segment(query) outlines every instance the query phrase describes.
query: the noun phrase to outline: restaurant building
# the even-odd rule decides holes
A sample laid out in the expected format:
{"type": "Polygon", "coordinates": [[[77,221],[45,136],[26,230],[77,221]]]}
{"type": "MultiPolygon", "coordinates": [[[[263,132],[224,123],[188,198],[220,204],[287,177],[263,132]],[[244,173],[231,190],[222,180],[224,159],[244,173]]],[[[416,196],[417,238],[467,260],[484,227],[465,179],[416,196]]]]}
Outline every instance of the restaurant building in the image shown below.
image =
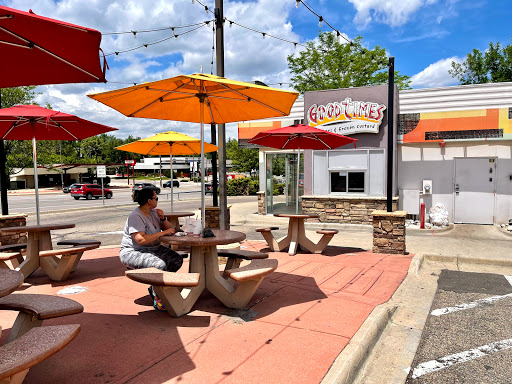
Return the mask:
{"type": "MultiPolygon", "coordinates": [[[[493,83],[428,89],[397,91],[394,104],[395,122],[392,132],[396,144],[394,148],[393,174],[394,208],[406,210],[410,215],[420,215],[420,201],[425,203],[426,211],[439,202],[447,208],[451,222],[460,223],[496,224],[507,223],[512,217],[512,83],[493,83]]],[[[297,100],[288,117],[239,123],[239,146],[252,147],[247,141],[261,131],[302,123],[358,139],[357,148],[347,146],[332,150],[319,151],[301,150],[299,185],[299,203],[303,212],[319,214],[321,222],[356,223],[371,224],[371,211],[386,207],[386,171],[388,123],[388,86],[378,86],[306,92],[303,98],[297,100]]],[[[262,214],[293,212],[295,208],[297,159],[297,151],[282,151],[270,148],[260,148],[260,188],[258,212],[262,214]]]]}

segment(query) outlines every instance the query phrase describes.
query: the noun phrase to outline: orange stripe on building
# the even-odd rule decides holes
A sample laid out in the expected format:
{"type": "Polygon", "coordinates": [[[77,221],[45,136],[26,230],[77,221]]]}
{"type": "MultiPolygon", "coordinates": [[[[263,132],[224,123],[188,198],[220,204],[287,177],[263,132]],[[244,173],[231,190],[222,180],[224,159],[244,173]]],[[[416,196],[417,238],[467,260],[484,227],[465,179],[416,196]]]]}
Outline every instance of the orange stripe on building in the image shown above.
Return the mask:
{"type": "Polygon", "coordinates": [[[257,135],[258,133],[277,128],[281,128],[281,121],[275,121],[271,122],[263,123],[264,122],[256,123],[238,123],[238,139],[250,139],[257,135]]]}

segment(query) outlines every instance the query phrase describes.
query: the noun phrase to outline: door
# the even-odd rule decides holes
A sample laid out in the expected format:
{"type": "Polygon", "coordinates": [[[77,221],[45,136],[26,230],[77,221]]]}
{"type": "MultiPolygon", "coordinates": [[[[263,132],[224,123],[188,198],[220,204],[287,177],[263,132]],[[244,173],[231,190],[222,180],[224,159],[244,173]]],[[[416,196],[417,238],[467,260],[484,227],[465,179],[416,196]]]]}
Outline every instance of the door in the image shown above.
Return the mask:
{"type": "Polygon", "coordinates": [[[494,220],[495,185],[496,181],[496,163],[494,158],[455,158],[454,213],[454,223],[461,223],[488,224],[493,224],[494,220]]]}

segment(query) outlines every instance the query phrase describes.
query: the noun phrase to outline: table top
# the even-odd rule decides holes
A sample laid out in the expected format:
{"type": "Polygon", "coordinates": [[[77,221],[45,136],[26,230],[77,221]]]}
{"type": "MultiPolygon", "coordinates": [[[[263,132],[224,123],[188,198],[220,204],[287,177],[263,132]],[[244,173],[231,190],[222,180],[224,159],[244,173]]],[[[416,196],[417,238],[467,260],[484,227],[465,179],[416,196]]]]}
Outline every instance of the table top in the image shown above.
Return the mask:
{"type": "Polygon", "coordinates": [[[204,238],[200,236],[195,236],[189,235],[177,237],[178,236],[162,236],[159,240],[163,243],[174,245],[195,246],[205,246],[222,245],[234,243],[242,241],[246,239],[246,234],[242,232],[227,230],[212,230],[216,237],[204,238]]]}
{"type": "Polygon", "coordinates": [[[3,297],[11,293],[21,286],[24,280],[24,276],[21,272],[13,270],[7,269],[0,269],[0,297],[3,297]]]}
{"type": "Polygon", "coordinates": [[[278,214],[274,214],[275,217],[295,218],[303,219],[314,218],[319,218],[319,215],[313,214],[287,214],[282,213],[278,214]]]}
{"type": "Polygon", "coordinates": [[[45,224],[43,225],[36,225],[24,226],[8,227],[2,228],[0,231],[8,233],[29,232],[42,232],[61,229],[65,229],[74,228],[76,224],[45,224]]]}
{"type": "Polygon", "coordinates": [[[168,212],[163,214],[165,215],[163,216],[170,217],[181,217],[192,216],[195,214],[192,212],[168,212]]]}

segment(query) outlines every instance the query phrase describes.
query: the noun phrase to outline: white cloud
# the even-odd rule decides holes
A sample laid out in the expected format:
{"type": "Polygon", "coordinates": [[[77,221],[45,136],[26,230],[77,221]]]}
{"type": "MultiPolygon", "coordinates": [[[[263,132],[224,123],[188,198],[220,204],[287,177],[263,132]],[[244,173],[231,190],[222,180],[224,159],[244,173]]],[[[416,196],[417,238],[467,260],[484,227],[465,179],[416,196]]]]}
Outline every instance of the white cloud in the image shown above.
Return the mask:
{"type": "Polygon", "coordinates": [[[393,27],[400,26],[408,22],[410,16],[416,12],[421,8],[431,5],[437,2],[437,0],[403,0],[399,1],[393,0],[348,0],[353,5],[357,12],[354,21],[359,27],[363,28],[373,21],[384,23],[393,27]]]}
{"type": "Polygon", "coordinates": [[[440,60],[430,65],[422,71],[416,74],[411,77],[411,87],[416,88],[423,88],[440,87],[454,85],[458,83],[457,79],[453,78],[448,72],[451,67],[451,63],[454,62],[461,63],[462,59],[458,57],[452,57],[440,60]]]}

